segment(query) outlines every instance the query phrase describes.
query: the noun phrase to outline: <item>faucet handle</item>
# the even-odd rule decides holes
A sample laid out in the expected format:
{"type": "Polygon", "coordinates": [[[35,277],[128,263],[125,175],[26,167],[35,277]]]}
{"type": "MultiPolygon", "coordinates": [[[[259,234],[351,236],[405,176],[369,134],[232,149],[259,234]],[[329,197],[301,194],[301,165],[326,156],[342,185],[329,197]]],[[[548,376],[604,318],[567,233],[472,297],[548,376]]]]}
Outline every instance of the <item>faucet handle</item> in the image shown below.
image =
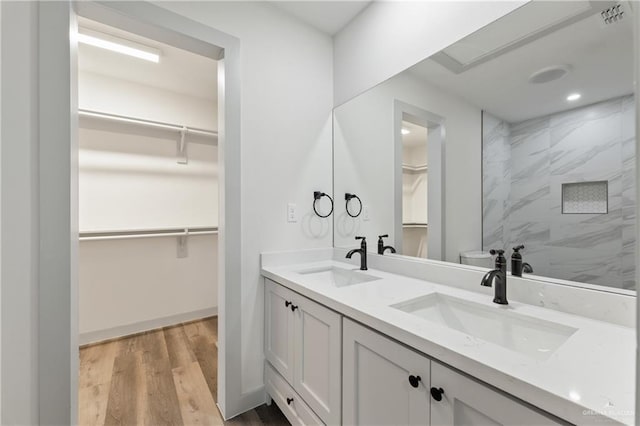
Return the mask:
{"type": "Polygon", "coordinates": [[[491,249],[490,252],[491,255],[503,255],[505,251],[502,249],[491,249]]]}
{"type": "Polygon", "coordinates": [[[366,240],[366,237],[364,236],[356,236],[355,239],[358,240],[364,240],[362,241],[366,240]]]}
{"type": "Polygon", "coordinates": [[[520,245],[519,245],[515,247],[513,247],[513,249],[515,252],[519,252],[519,250],[521,250],[525,248],[526,247],[522,244],[520,245]]]}
{"type": "Polygon", "coordinates": [[[378,237],[379,239],[383,238],[387,238],[390,236],[387,234],[383,234],[385,235],[379,235],[378,237]]]}

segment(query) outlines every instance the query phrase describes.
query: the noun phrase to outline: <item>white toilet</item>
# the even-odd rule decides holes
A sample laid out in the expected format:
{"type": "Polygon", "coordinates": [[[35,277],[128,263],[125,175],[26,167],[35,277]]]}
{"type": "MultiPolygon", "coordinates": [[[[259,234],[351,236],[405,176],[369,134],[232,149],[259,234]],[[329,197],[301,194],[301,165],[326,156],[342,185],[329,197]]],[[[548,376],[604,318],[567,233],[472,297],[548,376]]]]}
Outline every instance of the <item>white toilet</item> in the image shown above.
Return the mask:
{"type": "Polygon", "coordinates": [[[460,263],[462,264],[476,266],[480,267],[493,268],[493,258],[491,254],[487,251],[467,251],[460,253],[460,263]]]}

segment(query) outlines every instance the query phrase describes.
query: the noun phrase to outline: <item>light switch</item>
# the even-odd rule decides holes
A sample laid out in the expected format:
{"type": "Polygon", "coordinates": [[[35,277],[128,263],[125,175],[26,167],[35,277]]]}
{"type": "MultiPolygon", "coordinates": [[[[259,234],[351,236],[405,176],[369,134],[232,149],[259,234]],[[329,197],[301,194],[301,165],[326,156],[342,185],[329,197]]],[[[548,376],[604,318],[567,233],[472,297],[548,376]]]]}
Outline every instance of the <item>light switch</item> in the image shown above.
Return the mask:
{"type": "Polygon", "coordinates": [[[293,223],[297,222],[298,218],[297,211],[297,205],[293,203],[289,203],[287,206],[287,220],[289,223],[293,223]]]}

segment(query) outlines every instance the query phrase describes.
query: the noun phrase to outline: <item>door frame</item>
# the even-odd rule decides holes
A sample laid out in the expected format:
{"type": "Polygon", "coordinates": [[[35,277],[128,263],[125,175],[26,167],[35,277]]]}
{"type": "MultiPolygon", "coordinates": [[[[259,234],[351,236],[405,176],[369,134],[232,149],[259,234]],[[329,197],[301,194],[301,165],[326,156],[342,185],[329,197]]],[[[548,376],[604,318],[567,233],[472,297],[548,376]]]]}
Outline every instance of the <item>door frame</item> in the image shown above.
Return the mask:
{"type": "Polygon", "coordinates": [[[445,209],[446,205],[445,176],[446,168],[445,155],[446,149],[445,118],[410,104],[394,99],[393,113],[394,151],[394,245],[401,253],[403,241],[403,216],[402,212],[403,200],[403,178],[402,165],[403,161],[402,124],[403,120],[425,127],[428,131],[428,203],[428,232],[427,241],[428,259],[435,260],[444,260],[446,255],[446,220],[445,209]]]}
{"type": "MultiPolygon", "coordinates": [[[[2,235],[3,264],[10,264],[14,258],[25,258],[32,272],[13,286],[28,284],[18,296],[25,309],[2,309],[2,408],[0,424],[77,424],[78,396],[78,259],[77,66],[76,19],[82,16],[219,60],[218,102],[220,182],[218,300],[219,308],[218,404],[224,418],[234,417],[265,394],[243,394],[241,387],[240,330],[241,250],[241,200],[240,41],[235,37],[152,4],[143,2],[78,2],[60,1],[33,3],[21,6],[20,17],[25,19],[20,34],[24,33],[31,44],[26,56],[19,56],[31,73],[27,76],[23,96],[33,103],[17,112],[24,128],[28,123],[32,131],[26,134],[28,149],[19,153],[26,166],[10,171],[16,179],[26,179],[31,186],[31,194],[20,195],[26,211],[30,216],[16,235],[2,235]],[[7,254],[4,248],[27,237],[26,249],[7,254]],[[17,365],[10,362],[21,354],[27,360],[17,365]],[[33,318],[29,323],[23,325],[25,317],[33,318]]],[[[2,308],[17,302],[5,288],[12,286],[3,269],[2,308]]],[[[10,210],[6,198],[18,196],[5,190],[7,173],[3,173],[2,212],[10,210]]],[[[6,131],[11,136],[25,130],[11,127],[6,131]]],[[[12,225],[3,215],[3,229],[12,225]]],[[[10,101],[3,92],[3,104],[10,101]]]]}

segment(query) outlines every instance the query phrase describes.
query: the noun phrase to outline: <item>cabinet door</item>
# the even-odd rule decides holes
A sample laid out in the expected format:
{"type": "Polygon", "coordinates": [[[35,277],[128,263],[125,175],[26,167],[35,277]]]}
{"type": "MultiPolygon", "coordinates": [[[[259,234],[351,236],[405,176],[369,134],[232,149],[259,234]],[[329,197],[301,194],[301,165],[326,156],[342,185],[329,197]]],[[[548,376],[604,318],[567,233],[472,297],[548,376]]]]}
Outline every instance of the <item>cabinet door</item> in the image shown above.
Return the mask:
{"type": "Polygon", "coordinates": [[[557,425],[561,424],[542,414],[529,408],[499,392],[452,370],[436,362],[433,362],[431,372],[431,386],[444,390],[441,401],[432,400],[431,411],[431,424],[435,426],[455,425],[460,426],[526,425],[557,425]]]}
{"type": "Polygon", "coordinates": [[[343,419],[345,425],[429,425],[430,413],[429,387],[430,379],[430,360],[400,344],[354,322],[345,318],[343,322],[343,419]],[[419,381],[415,382],[416,387],[410,384],[409,376],[420,377],[419,381]]]}
{"type": "Polygon", "coordinates": [[[325,423],[332,425],[341,424],[341,325],[341,316],[335,312],[299,295],[295,300],[296,305],[294,325],[294,348],[295,359],[294,388],[305,401],[325,423]]]}
{"type": "Polygon", "coordinates": [[[293,381],[294,347],[292,340],[293,338],[293,314],[291,308],[293,301],[293,292],[265,278],[265,357],[278,372],[292,385],[293,381]]]}

